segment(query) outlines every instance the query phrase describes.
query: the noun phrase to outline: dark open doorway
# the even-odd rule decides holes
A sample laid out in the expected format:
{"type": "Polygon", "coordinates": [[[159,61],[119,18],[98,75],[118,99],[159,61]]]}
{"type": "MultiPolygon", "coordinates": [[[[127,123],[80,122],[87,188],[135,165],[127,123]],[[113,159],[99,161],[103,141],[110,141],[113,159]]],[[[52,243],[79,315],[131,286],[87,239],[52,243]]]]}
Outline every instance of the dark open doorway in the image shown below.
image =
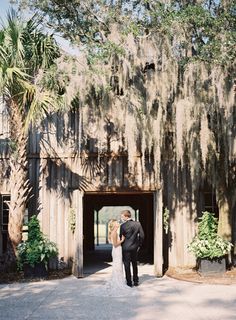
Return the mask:
{"type": "Polygon", "coordinates": [[[133,214],[133,218],[139,220],[143,227],[145,235],[145,240],[142,249],[140,250],[139,259],[140,263],[153,263],[154,228],[153,199],[153,193],[89,193],[84,195],[83,204],[83,226],[84,248],[84,273],[90,273],[108,267],[111,260],[111,246],[107,243],[105,227],[106,229],[106,221],[111,218],[111,213],[107,214],[106,220],[102,214],[102,209],[112,207],[114,208],[114,214],[113,218],[118,219],[119,217],[119,209],[129,208],[133,214]]]}

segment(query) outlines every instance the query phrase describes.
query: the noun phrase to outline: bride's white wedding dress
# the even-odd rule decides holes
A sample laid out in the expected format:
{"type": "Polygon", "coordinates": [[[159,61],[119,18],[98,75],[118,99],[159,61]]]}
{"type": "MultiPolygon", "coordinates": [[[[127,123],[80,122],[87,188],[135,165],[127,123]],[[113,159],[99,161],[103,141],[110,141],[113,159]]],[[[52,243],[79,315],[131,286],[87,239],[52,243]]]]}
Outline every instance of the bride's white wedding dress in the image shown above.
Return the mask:
{"type": "Polygon", "coordinates": [[[131,288],[127,286],[125,281],[123,268],[122,255],[122,249],[121,245],[115,247],[113,244],[112,249],[112,272],[111,277],[105,284],[101,285],[101,284],[93,288],[89,288],[82,293],[83,295],[102,296],[107,296],[120,297],[130,295],[136,295],[137,293],[137,288],[131,288]]]}

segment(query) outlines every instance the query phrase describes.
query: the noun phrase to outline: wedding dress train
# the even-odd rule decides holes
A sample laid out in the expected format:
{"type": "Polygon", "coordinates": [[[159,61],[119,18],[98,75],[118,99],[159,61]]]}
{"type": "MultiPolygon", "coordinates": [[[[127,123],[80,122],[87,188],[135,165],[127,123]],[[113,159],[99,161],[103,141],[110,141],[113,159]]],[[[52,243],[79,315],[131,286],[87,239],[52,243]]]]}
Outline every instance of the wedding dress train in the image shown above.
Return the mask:
{"type": "Polygon", "coordinates": [[[137,294],[137,288],[131,288],[127,286],[125,281],[123,269],[122,254],[122,250],[121,246],[115,247],[113,245],[112,250],[112,273],[110,278],[105,284],[96,286],[96,287],[87,289],[82,293],[83,295],[102,296],[110,296],[115,297],[132,296],[137,294]]]}

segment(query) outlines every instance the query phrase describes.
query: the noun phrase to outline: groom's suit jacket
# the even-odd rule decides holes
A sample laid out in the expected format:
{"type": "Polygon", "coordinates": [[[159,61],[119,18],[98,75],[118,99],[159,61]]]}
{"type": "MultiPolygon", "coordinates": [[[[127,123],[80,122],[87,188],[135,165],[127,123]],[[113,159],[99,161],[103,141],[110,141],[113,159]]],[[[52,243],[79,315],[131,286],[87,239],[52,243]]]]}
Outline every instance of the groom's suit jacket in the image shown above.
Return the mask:
{"type": "Polygon", "coordinates": [[[142,244],[144,240],[144,234],[143,229],[140,223],[140,222],[130,219],[121,225],[120,230],[120,236],[121,238],[123,234],[125,238],[125,240],[122,244],[122,250],[126,251],[130,251],[137,250],[142,244]]]}

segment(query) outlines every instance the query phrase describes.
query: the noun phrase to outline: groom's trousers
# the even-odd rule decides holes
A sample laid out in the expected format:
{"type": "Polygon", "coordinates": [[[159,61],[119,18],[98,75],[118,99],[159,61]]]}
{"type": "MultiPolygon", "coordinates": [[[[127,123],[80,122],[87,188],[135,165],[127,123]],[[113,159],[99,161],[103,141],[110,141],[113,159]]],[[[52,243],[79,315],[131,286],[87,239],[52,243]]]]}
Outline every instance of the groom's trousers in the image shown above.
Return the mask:
{"type": "Polygon", "coordinates": [[[128,285],[130,285],[132,284],[131,271],[131,265],[132,263],[133,275],[133,281],[134,283],[138,283],[139,279],[138,276],[137,257],[137,250],[123,250],[123,261],[125,269],[126,280],[128,285]]]}

